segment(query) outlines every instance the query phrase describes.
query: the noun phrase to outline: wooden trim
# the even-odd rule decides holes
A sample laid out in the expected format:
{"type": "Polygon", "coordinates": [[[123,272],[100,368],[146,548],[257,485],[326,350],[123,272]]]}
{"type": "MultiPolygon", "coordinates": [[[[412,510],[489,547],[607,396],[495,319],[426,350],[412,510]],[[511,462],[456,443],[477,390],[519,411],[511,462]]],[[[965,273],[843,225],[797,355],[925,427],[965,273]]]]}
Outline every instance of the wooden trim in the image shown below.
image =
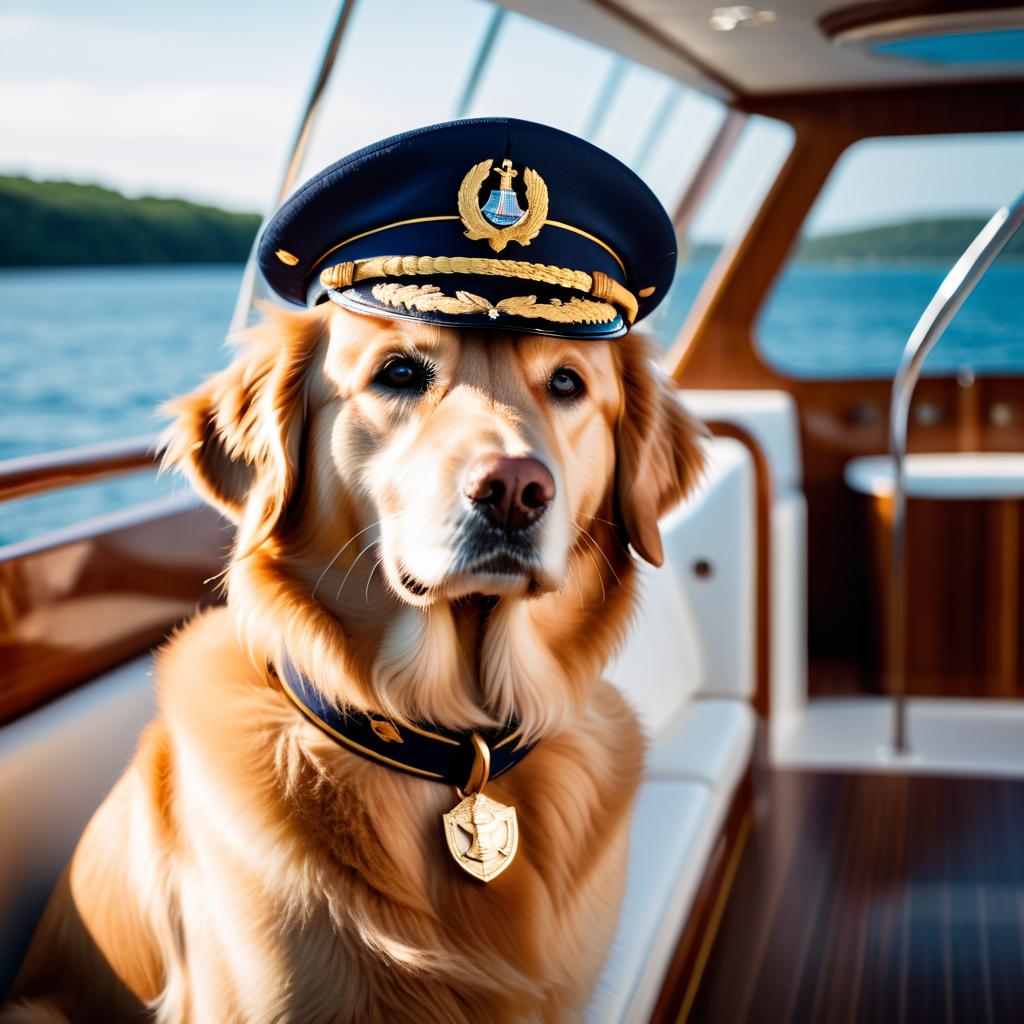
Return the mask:
{"type": "Polygon", "coordinates": [[[650,1020],[652,1024],[685,1023],[698,991],[704,968],[710,956],[732,887],[753,824],[753,769],[749,767],[736,789],[719,838],[709,859],[685,926],[682,932],[650,1020]]]}
{"type": "Polygon", "coordinates": [[[766,719],[771,715],[771,567],[772,541],[771,518],[773,495],[773,486],[770,466],[764,452],[752,434],[734,423],[712,419],[707,425],[714,435],[733,438],[745,446],[751,453],[755,466],[756,490],[756,579],[755,586],[756,604],[755,693],[752,704],[759,715],[766,719]]]}
{"type": "Polygon", "coordinates": [[[885,25],[902,20],[940,19],[945,16],[964,15],[980,18],[1002,10],[1014,11],[1019,9],[1019,0],[984,0],[983,5],[967,0],[873,0],[827,12],[817,22],[826,37],[835,38],[853,31],[877,26],[880,31],[885,25]]]}
{"type": "Polygon", "coordinates": [[[995,578],[989,585],[995,590],[993,624],[994,635],[990,640],[992,651],[994,694],[1004,698],[1019,697],[1019,676],[1018,649],[1021,618],[1020,585],[1020,558],[1021,502],[1013,500],[997,501],[993,510],[995,522],[990,534],[990,545],[996,549],[990,556],[989,571],[995,578]]]}
{"type": "Polygon", "coordinates": [[[775,387],[783,379],[763,363],[751,342],[751,324],[783,264],[816,197],[849,140],[845,135],[832,135],[827,146],[818,135],[817,127],[796,126],[792,149],[748,231],[716,262],[665,361],[679,384],[707,386],[702,380],[712,375],[724,388],[775,387]]]}
{"type": "Polygon", "coordinates": [[[1024,106],[1020,102],[1021,79],[1013,79],[954,83],[912,84],[903,86],[883,85],[856,89],[840,88],[810,94],[788,93],[745,97],[738,105],[745,112],[787,121],[796,129],[817,128],[819,142],[823,148],[830,148],[835,137],[846,138],[846,144],[869,138],[1024,131],[1024,106]]]}
{"type": "Polygon", "coordinates": [[[157,440],[152,434],[7,460],[0,463],[0,502],[36,495],[74,485],[95,482],[115,476],[154,467],[158,460],[156,453],[157,440]]]}
{"type": "Polygon", "coordinates": [[[216,599],[211,577],[219,571],[231,543],[231,532],[212,510],[172,500],[147,505],[147,511],[110,517],[61,532],[59,543],[22,545],[6,549],[9,556],[0,561],[0,725],[24,714],[101,673],[151,649],[201,604],[216,599]]]}

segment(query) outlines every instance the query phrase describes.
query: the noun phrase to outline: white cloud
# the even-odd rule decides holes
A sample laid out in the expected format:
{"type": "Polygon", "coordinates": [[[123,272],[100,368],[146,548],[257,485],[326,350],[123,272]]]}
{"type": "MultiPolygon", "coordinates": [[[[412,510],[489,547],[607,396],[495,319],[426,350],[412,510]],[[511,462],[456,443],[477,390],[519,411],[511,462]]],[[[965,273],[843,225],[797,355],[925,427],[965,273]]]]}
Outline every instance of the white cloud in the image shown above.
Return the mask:
{"type": "Polygon", "coordinates": [[[132,89],[59,78],[32,82],[0,81],[0,128],[8,169],[110,183],[134,193],[182,194],[251,209],[263,207],[270,200],[275,176],[296,115],[294,101],[271,86],[235,85],[145,85],[132,89]]]}
{"type": "Polygon", "coordinates": [[[45,25],[45,20],[35,15],[20,13],[0,13],[0,41],[19,40],[39,33],[45,25]]]}

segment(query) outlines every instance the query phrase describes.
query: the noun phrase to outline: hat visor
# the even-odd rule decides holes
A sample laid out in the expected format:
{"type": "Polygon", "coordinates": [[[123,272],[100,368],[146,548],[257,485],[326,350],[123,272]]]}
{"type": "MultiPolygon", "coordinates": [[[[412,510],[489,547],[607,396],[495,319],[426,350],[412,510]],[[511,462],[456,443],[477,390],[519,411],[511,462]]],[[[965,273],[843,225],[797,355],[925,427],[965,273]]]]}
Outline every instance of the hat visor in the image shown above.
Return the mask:
{"type": "Polygon", "coordinates": [[[343,289],[328,289],[324,296],[355,313],[395,319],[411,319],[439,325],[474,330],[500,330],[582,340],[614,339],[626,334],[627,326],[621,314],[614,306],[559,287],[507,278],[460,275],[445,275],[440,277],[390,278],[385,281],[365,281],[343,289]]]}

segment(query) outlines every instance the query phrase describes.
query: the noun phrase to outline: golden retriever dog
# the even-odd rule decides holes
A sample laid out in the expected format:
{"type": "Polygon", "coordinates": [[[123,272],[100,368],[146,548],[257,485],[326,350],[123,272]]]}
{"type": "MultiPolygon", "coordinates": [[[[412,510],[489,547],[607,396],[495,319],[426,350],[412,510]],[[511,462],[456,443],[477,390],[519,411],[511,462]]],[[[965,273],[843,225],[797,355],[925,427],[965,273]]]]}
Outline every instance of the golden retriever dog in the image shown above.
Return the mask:
{"type": "Polygon", "coordinates": [[[224,606],[201,613],[172,637],[156,658],[159,715],[145,730],[133,760],[90,822],[51,899],[13,990],[4,1021],[387,1022],[566,1021],[581,1016],[613,935],[624,882],[631,805],[641,777],[644,743],[635,715],[601,673],[628,628],[635,588],[633,554],[660,563],[659,516],[689,491],[701,466],[700,427],[685,414],[643,340],[589,341],[443,328],[417,321],[356,316],[330,303],[303,313],[265,309],[265,322],[245,334],[234,362],[176,405],[165,457],[238,526],[224,606]],[[402,723],[426,722],[454,729],[494,729],[517,719],[529,756],[487,786],[487,795],[517,809],[520,851],[505,873],[485,885],[459,869],[446,848],[440,816],[456,802],[452,787],[388,768],[347,750],[298,712],[273,670],[286,655],[327,699],[402,723]]]}

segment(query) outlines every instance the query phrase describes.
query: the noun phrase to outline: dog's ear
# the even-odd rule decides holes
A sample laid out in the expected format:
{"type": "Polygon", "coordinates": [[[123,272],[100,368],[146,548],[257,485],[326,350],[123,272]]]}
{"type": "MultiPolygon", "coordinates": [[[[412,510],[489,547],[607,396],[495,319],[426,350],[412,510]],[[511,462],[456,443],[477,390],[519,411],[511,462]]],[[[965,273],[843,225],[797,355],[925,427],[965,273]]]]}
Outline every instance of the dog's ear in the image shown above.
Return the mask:
{"type": "Polygon", "coordinates": [[[254,547],[265,540],[291,502],[297,481],[304,416],[306,372],[326,334],[326,316],[320,311],[289,313],[267,306],[264,322],[242,334],[240,352],[228,367],[209,378],[193,392],[166,405],[163,409],[176,417],[162,438],[163,464],[183,471],[204,498],[237,524],[251,515],[248,547],[254,547]]]}
{"type": "Polygon", "coordinates": [[[654,349],[641,337],[628,335],[614,343],[622,373],[623,399],[617,435],[616,484],[617,515],[634,550],[652,565],[662,565],[663,550],[658,524],[660,516],[678,502],[691,490],[704,464],[704,454],[698,440],[707,433],[705,428],[685,411],[679,401],[674,384],[656,363],[654,349]]]}

